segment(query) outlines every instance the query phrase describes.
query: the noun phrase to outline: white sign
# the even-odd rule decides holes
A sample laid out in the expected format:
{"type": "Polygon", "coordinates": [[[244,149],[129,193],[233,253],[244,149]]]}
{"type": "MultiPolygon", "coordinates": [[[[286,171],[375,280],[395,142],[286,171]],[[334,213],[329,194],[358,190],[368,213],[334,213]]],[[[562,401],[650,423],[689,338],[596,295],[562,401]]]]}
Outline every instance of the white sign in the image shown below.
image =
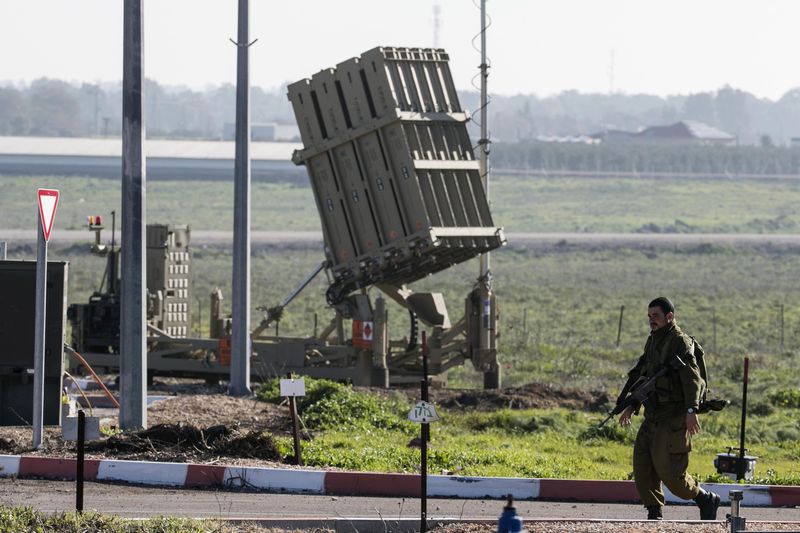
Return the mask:
{"type": "Polygon", "coordinates": [[[374,326],[372,321],[363,321],[362,339],[365,341],[372,341],[374,333],[374,326]]]}
{"type": "Polygon", "coordinates": [[[408,419],[414,422],[421,423],[427,423],[441,420],[435,409],[434,404],[424,401],[418,401],[408,414],[408,419]]]}
{"type": "Polygon", "coordinates": [[[38,199],[38,203],[43,231],[43,235],[46,242],[49,240],[58,203],[59,197],[59,191],[54,189],[38,189],[37,193],[38,199]]]}
{"type": "Polygon", "coordinates": [[[290,397],[305,396],[305,389],[304,378],[297,379],[280,379],[280,395],[286,397],[290,397]]]}

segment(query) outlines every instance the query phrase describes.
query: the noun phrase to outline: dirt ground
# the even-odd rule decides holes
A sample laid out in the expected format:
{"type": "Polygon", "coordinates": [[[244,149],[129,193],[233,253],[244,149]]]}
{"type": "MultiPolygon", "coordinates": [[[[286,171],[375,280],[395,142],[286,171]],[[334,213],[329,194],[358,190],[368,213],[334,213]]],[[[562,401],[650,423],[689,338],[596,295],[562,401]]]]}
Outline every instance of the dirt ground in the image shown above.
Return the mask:
{"type": "MultiPolygon", "coordinates": [[[[195,462],[237,465],[288,466],[282,463],[273,436],[291,434],[291,422],[287,404],[273,405],[250,398],[230,397],[223,386],[213,386],[197,380],[159,378],[148,392],[149,396],[166,396],[148,407],[148,430],[114,434],[118,423],[117,410],[96,408],[93,413],[100,418],[101,427],[111,429],[99,440],[87,443],[86,457],[179,462],[195,462]]],[[[533,383],[520,387],[491,391],[475,390],[431,389],[431,401],[450,410],[492,410],[502,408],[545,408],[560,407],[595,410],[610,400],[606,394],[563,388],[548,384],[533,383]]],[[[75,457],[76,443],[62,441],[60,427],[45,427],[42,446],[39,450],[32,449],[32,430],[30,426],[0,427],[0,453],[38,455],[53,457],[75,457]]],[[[405,390],[411,400],[416,399],[417,390],[405,390]]],[[[91,394],[97,399],[97,391],[91,394]]]]}

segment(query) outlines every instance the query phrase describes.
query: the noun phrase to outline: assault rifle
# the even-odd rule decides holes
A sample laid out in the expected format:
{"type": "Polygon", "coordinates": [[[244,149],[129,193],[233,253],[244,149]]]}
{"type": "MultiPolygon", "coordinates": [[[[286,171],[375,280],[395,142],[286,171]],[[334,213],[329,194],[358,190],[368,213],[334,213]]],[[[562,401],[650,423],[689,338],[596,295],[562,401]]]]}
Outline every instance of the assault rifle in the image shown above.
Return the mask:
{"type": "Polygon", "coordinates": [[[621,413],[629,406],[637,407],[642,404],[655,389],[657,379],[663,376],[672,370],[679,370],[687,364],[676,354],[663,365],[651,376],[641,376],[631,384],[627,384],[623,389],[623,399],[610,411],[608,415],[598,426],[599,429],[615,416],[621,413]]]}

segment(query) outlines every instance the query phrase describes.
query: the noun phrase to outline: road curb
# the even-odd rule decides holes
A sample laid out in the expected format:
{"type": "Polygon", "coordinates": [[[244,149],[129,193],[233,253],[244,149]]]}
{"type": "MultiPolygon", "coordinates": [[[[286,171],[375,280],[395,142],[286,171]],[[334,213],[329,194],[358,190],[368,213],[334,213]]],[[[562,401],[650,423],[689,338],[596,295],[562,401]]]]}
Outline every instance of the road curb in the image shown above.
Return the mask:
{"type": "MultiPolygon", "coordinates": [[[[421,492],[419,475],[409,474],[377,473],[212,465],[180,463],[117,460],[86,460],[84,478],[88,481],[109,481],[168,487],[248,489],[275,492],[362,496],[419,497],[421,492]]],[[[606,503],[638,503],[638,496],[633,481],[575,480],[428,475],[428,497],[475,499],[501,499],[510,493],[518,500],[540,500],[606,503]]],[[[75,479],[76,459],[12,455],[0,455],[0,477],[37,477],[53,479],[75,479]]],[[[800,506],[800,486],[707,483],[703,487],[720,495],[723,503],[729,503],[729,492],[734,489],[743,491],[743,505],[750,507],[800,506]]],[[[667,490],[664,495],[669,503],[685,503],[667,490]]]]}

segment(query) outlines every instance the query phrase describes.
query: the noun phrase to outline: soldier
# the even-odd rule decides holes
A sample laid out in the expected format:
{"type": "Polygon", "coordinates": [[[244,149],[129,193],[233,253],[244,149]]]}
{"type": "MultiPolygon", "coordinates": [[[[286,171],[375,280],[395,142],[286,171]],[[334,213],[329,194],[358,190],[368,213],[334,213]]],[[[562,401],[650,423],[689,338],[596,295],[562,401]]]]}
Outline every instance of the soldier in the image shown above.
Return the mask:
{"type": "MultiPolygon", "coordinates": [[[[648,305],[648,316],[651,332],[646,342],[644,352],[633,369],[629,373],[629,379],[618,401],[624,399],[630,386],[641,376],[651,376],[674,355],[678,355],[686,365],[680,370],[674,370],[657,379],[655,390],[644,403],[644,418],[635,440],[633,456],[633,471],[637,490],[651,520],[660,520],[665,502],[662,481],[674,495],[687,500],[693,499],[699,507],[701,520],[715,520],[721,499],[716,493],[705,491],[687,472],[689,456],[692,446],[692,436],[701,431],[697,411],[705,383],[699,371],[694,354],[694,340],[679,329],[674,318],[675,307],[667,297],[658,297],[648,305]]],[[[629,406],[620,414],[619,423],[623,426],[630,426],[632,414],[638,414],[638,407],[629,406]]]]}

